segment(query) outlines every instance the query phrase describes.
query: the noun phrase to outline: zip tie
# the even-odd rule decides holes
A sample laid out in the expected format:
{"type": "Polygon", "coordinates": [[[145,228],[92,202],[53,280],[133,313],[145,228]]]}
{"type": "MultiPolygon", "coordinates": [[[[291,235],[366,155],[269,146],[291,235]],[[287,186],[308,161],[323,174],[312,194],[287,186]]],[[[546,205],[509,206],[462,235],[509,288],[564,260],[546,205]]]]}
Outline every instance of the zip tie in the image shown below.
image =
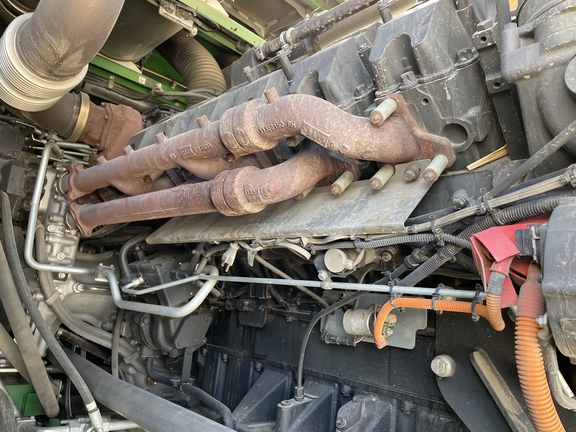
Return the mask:
{"type": "Polygon", "coordinates": [[[396,293],[394,293],[394,290],[395,284],[392,280],[388,282],[389,288],[390,286],[389,297],[389,301],[391,305],[395,308],[396,308],[396,305],[394,303],[394,299],[398,298],[396,293]]]}
{"type": "Polygon", "coordinates": [[[439,295],[439,291],[445,287],[443,284],[439,284],[436,289],[432,297],[431,304],[431,309],[436,312],[440,314],[442,314],[443,311],[440,310],[440,311],[436,309],[435,302],[437,300],[441,299],[441,296],[439,295]]]}
{"type": "Polygon", "coordinates": [[[433,219],[431,222],[431,231],[435,238],[437,245],[441,247],[445,245],[445,244],[444,240],[440,237],[443,235],[443,231],[441,227],[436,227],[435,225],[437,220],[433,219]]]}

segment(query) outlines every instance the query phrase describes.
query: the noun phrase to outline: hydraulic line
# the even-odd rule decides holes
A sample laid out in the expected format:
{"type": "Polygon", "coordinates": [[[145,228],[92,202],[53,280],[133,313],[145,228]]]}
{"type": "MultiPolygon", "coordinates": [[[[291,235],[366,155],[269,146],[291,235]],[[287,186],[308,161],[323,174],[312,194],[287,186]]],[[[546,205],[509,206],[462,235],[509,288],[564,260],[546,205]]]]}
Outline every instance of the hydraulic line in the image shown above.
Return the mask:
{"type": "Polygon", "coordinates": [[[490,199],[483,196],[477,206],[464,208],[446,216],[436,219],[432,222],[427,222],[409,226],[407,230],[411,233],[416,233],[431,230],[433,223],[436,228],[443,227],[466,218],[476,216],[479,210],[483,214],[487,212],[494,212],[498,208],[552,191],[564,187],[569,182],[569,178],[573,175],[573,171],[574,167],[570,167],[565,170],[563,174],[532,184],[528,186],[519,188],[503,196],[490,199]]]}
{"type": "MultiPolygon", "coordinates": [[[[486,216],[477,222],[471,225],[458,235],[458,237],[465,240],[469,240],[474,234],[497,225],[505,225],[515,221],[528,219],[543,214],[551,212],[558,204],[560,199],[564,196],[571,196],[571,194],[564,194],[555,196],[548,197],[516,205],[486,216]]],[[[407,286],[414,286],[435,271],[463,249],[455,244],[448,244],[438,249],[436,254],[429,259],[402,280],[401,284],[407,286]]]]}
{"type": "Polygon", "coordinates": [[[275,39],[266,42],[260,46],[255,48],[256,53],[263,58],[272,57],[285,45],[294,45],[303,40],[309,37],[317,35],[329,29],[332,25],[361,11],[377,3],[379,0],[349,0],[327,11],[315,18],[309,20],[293,28],[288,29],[275,39]]]}
{"type": "MultiPolygon", "coordinates": [[[[404,298],[397,298],[392,301],[388,301],[380,310],[376,318],[374,325],[374,337],[376,346],[380,349],[387,346],[387,341],[383,334],[383,329],[390,312],[396,308],[405,308],[424,309],[451,312],[472,313],[472,303],[466,302],[426,299],[404,298]]],[[[485,305],[476,304],[473,312],[489,321],[488,310],[485,305]]]]}
{"type": "Polygon", "coordinates": [[[303,377],[304,360],[307,343],[314,327],[319,322],[321,318],[350,303],[358,299],[368,293],[363,291],[358,291],[324,309],[316,314],[312,319],[307,327],[301,346],[299,357],[297,376],[297,384],[295,390],[295,400],[302,400],[304,396],[303,377]]]}
{"type": "Polygon", "coordinates": [[[538,338],[542,351],[547,378],[552,395],[557,404],[566,409],[576,411],[576,400],[572,391],[559,369],[557,357],[556,348],[549,328],[547,325],[538,332],[538,338]]]}
{"type": "Polygon", "coordinates": [[[525,282],[520,289],[516,322],[516,361],[520,383],[530,416],[538,432],[560,432],[565,431],[554,405],[547,380],[542,353],[538,339],[539,326],[536,319],[545,313],[545,301],[538,278],[541,268],[535,264],[530,264],[525,282]]]}
{"type": "MultiPolygon", "coordinates": [[[[7,254],[3,253],[1,246],[0,260],[2,264],[6,264],[7,268],[0,273],[4,275],[13,274],[20,299],[24,304],[30,316],[48,347],[64,371],[73,382],[81,397],[93,427],[96,432],[103,432],[103,422],[101,414],[91,393],[83,379],[68,358],[41,314],[30,292],[19,257],[13,228],[9,196],[6,192],[0,191],[1,212],[2,216],[4,240],[7,247],[7,254]],[[11,267],[7,266],[9,261],[11,267]],[[4,262],[6,257],[8,262],[4,262]]],[[[37,393],[48,390],[52,393],[52,388],[50,384],[44,389],[35,388],[37,393]]],[[[59,408],[55,398],[56,405],[58,414],[59,408]]],[[[18,305],[23,312],[20,301],[18,305]]],[[[32,373],[29,367],[27,372],[32,373]]],[[[41,368],[45,371],[43,363],[41,368]]],[[[4,307],[10,307],[6,303],[4,307]]]]}
{"type": "Polygon", "coordinates": [[[514,256],[510,256],[492,264],[490,271],[490,275],[486,289],[487,293],[486,305],[488,310],[490,321],[496,331],[502,331],[505,327],[505,323],[502,316],[501,305],[501,295],[504,284],[509,275],[509,272],[514,256]]]}
{"type": "Polygon", "coordinates": [[[118,352],[119,348],[120,336],[122,324],[124,317],[124,309],[118,309],[116,320],[113,331],[112,345],[111,350],[111,373],[115,378],[119,378],[119,369],[118,352]]]}
{"type": "MultiPolygon", "coordinates": [[[[178,307],[167,306],[147,303],[123,300],[116,275],[111,269],[105,269],[102,273],[109,283],[112,296],[114,302],[118,308],[174,318],[184,317],[190,314],[196,310],[211,292],[217,281],[213,280],[207,280],[202,286],[192,299],[182,306],[178,307]]],[[[212,266],[206,266],[205,270],[209,272],[213,276],[217,276],[218,272],[217,268],[212,266]]],[[[174,285],[182,284],[187,279],[183,279],[174,285]]]]}
{"type": "Polygon", "coordinates": [[[180,386],[182,391],[199,399],[203,403],[210,408],[219,413],[222,417],[224,425],[232,429],[234,428],[234,418],[230,409],[226,405],[203,390],[197,387],[190,385],[184,385],[180,386]]]}
{"type": "Polygon", "coordinates": [[[576,120],[569,125],[548,143],[534,154],[514,171],[504,180],[485,195],[489,199],[497,197],[518,181],[525,177],[528,173],[539,165],[550,156],[570,141],[576,134],[576,120]]]}
{"type": "Polygon", "coordinates": [[[131,249],[145,240],[149,233],[147,229],[146,231],[135,236],[131,239],[126,242],[121,248],[119,252],[118,259],[118,263],[120,271],[121,277],[123,278],[131,276],[128,260],[128,253],[131,249]]]}
{"type": "Polygon", "coordinates": [[[452,243],[462,248],[470,249],[470,241],[450,234],[441,233],[437,236],[431,233],[420,233],[422,234],[407,235],[392,237],[369,241],[354,241],[354,247],[361,249],[385,247],[398,244],[413,243],[421,243],[439,240],[449,243],[452,243]]]}
{"type": "MultiPolygon", "coordinates": [[[[288,280],[292,280],[294,279],[270,263],[259,256],[254,254],[254,259],[266,268],[283,278],[288,280]]],[[[327,308],[329,305],[324,299],[306,287],[302,286],[297,286],[295,287],[315,300],[322,305],[323,308],[327,308]]]]}
{"type": "Polygon", "coordinates": [[[136,423],[142,428],[150,432],[182,431],[191,432],[231,432],[230,428],[215,422],[194,412],[140,388],[117,379],[91,362],[74,353],[67,351],[69,357],[80,372],[96,398],[99,402],[113,410],[125,418],[136,423]]]}
{"type": "MultiPolygon", "coordinates": [[[[181,391],[190,395],[194,396],[207,406],[217,412],[222,416],[223,421],[226,426],[232,429],[234,428],[234,418],[229,408],[224,404],[200,388],[185,384],[179,386],[181,391]]],[[[146,358],[145,366],[148,377],[154,381],[172,387],[178,382],[166,376],[156,371],[153,366],[153,357],[146,358]]]]}

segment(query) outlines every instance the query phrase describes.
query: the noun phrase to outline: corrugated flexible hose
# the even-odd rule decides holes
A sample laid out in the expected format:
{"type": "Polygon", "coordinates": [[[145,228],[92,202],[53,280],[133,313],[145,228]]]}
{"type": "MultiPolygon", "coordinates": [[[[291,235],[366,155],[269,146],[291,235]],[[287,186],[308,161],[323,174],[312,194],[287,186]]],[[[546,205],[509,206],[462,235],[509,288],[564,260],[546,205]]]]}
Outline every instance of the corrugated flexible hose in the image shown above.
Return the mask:
{"type": "MultiPolygon", "coordinates": [[[[180,31],[157,48],[158,52],[180,73],[185,80],[188,92],[197,89],[207,89],[216,91],[219,94],[226,90],[226,82],[223,74],[217,62],[207,49],[184,31],[180,31]]],[[[202,98],[192,96],[188,98],[188,106],[191,106],[203,100],[202,98]]]]}
{"type": "MultiPolygon", "coordinates": [[[[406,308],[423,309],[452,312],[468,313],[472,313],[472,302],[466,302],[456,301],[436,300],[433,305],[432,299],[406,298],[398,298],[387,302],[380,310],[375,321],[374,328],[374,337],[376,346],[380,349],[387,346],[387,341],[383,334],[383,329],[387,319],[392,310],[402,307],[406,308]]],[[[474,310],[475,313],[488,320],[488,310],[486,306],[477,304],[474,310]]]]}
{"type": "Polygon", "coordinates": [[[522,390],[530,416],[538,432],[556,432],[565,431],[554,405],[547,380],[541,348],[538,341],[538,333],[540,327],[535,320],[545,312],[545,302],[540,283],[536,280],[540,272],[540,266],[531,263],[526,281],[521,287],[517,312],[516,327],[516,360],[519,378],[522,390]]]}

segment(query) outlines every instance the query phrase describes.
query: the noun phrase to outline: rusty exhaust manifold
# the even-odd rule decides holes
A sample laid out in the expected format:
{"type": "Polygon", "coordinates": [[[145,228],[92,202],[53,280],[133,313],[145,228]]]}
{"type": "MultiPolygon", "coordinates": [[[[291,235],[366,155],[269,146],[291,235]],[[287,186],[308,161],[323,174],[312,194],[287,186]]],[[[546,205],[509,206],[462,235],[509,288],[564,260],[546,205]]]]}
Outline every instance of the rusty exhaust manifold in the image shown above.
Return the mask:
{"type": "Polygon", "coordinates": [[[255,99],[225,111],[219,121],[211,122],[205,117],[198,119],[200,127],[176,136],[162,140],[157,144],[134,151],[129,147],[125,148],[124,155],[108,161],[103,158],[99,158],[100,165],[84,169],[78,165],[73,165],[71,173],[64,183],[70,200],[76,199],[103,187],[112,186],[128,194],[139,193],[134,182],[142,182],[144,177],[178,166],[185,168],[194,174],[204,160],[224,157],[229,161],[235,161],[238,157],[268,150],[276,146],[279,140],[297,135],[306,137],[334,153],[353,158],[395,164],[443,155],[448,159],[448,167],[454,162],[455,156],[450,142],[445,138],[419,131],[402,97],[396,94],[388,96],[396,102],[397,108],[382,125],[374,125],[368,118],[351,115],[322,99],[313,96],[298,94],[279,97],[274,88],[265,92],[266,99],[255,99]],[[132,185],[125,189],[126,184],[132,185]]]}
{"type": "Polygon", "coordinates": [[[97,204],[83,204],[71,203],[70,209],[82,234],[89,237],[94,228],[101,225],[215,212],[217,211],[228,216],[233,216],[259,212],[269,204],[283,201],[297,196],[314,186],[323,179],[333,181],[345,171],[351,172],[356,180],[360,175],[355,161],[332,154],[313,143],[308,143],[291,159],[278,165],[264,169],[249,166],[220,173],[213,180],[194,184],[185,184],[169,189],[97,204]]]}

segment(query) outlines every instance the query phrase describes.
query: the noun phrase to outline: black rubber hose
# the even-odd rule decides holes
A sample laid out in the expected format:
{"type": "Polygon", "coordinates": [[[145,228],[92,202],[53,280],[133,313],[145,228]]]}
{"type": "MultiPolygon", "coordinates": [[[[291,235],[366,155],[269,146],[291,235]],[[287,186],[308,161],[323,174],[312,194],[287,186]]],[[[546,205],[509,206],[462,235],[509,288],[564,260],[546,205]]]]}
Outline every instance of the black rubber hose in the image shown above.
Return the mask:
{"type": "Polygon", "coordinates": [[[283,32],[279,37],[264,43],[259,49],[263,57],[273,57],[285,44],[295,44],[309,37],[320,34],[329,28],[334,24],[343,20],[377,3],[379,0],[349,0],[341,4],[302,24],[283,32]]]}
{"type": "MultiPolygon", "coordinates": [[[[20,261],[18,256],[15,241],[13,250],[7,248],[6,254],[2,244],[0,242],[0,273],[3,279],[3,285],[0,291],[0,296],[23,359],[40,402],[47,416],[52,418],[57,416],[59,412],[59,406],[32,332],[29,322],[19,297],[16,285],[11,273],[11,266],[13,271],[15,266],[21,269],[20,261]],[[16,253],[16,259],[10,259],[10,265],[7,257],[16,253]]],[[[12,231],[12,222],[6,219],[3,210],[2,218],[4,231],[12,231]]],[[[5,235],[4,243],[8,244],[11,240],[5,235]]],[[[1,192],[3,198],[5,193],[1,192]]]]}
{"type": "Polygon", "coordinates": [[[116,379],[106,372],[82,357],[67,350],[68,356],[81,373],[86,382],[99,402],[121,415],[125,418],[136,423],[150,432],[182,431],[191,432],[230,432],[231,429],[144,390],[120,380],[116,379]]]}
{"type": "MultiPolygon", "coordinates": [[[[0,191],[1,210],[3,225],[4,240],[7,247],[7,254],[0,253],[0,263],[4,263],[6,256],[11,267],[1,271],[7,280],[12,278],[7,277],[12,271],[20,297],[29,313],[33,323],[35,324],[46,344],[66,374],[70,378],[77,389],[87,410],[90,417],[99,411],[92,396],[86,384],[76,369],[72,364],[66,355],[39,311],[35,302],[30,292],[19,258],[13,229],[9,197],[4,191],[0,191]]],[[[54,397],[50,383],[45,389],[50,391],[54,397]]],[[[45,390],[34,387],[37,392],[45,390]]],[[[18,305],[23,312],[20,304],[18,305]]],[[[31,373],[30,367],[28,370],[31,373]]],[[[42,367],[45,371],[43,364],[42,367]]]]}
{"type": "MultiPolygon", "coordinates": [[[[292,280],[293,278],[259,256],[255,254],[254,259],[264,267],[283,278],[288,280],[292,280]]],[[[294,287],[318,302],[323,308],[330,306],[323,298],[308,288],[303,286],[296,286],[294,287]]]]}
{"type": "MultiPolygon", "coordinates": [[[[438,238],[434,234],[430,233],[420,233],[422,234],[405,235],[369,241],[355,241],[354,246],[359,249],[378,248],[400,244],[415,243],[421,243],[434,241],[438,238]]],[[[441,233],[438,237],[441,240],[448,243],[452,243],[461,247],[464,248],[470,249],[470,241],[450,234],[441,233]]]]}
{"type": "Polygon", "coordinates": [[[96,55],[104,44],[112,30],[124,4],[124,0],[42,0],[29,20],[24,23],[17,33],[16,47],[20,58],[27,67],[41,77],[65,80],[77,75],[96,55]]]}
{"type": "Polygon", "coordinates": [[[77,335],[62,327],[56,333],[57,338],[66,342],[73,346],[80,348],[93,355],[107,362],[110,361],[110,352],[101,346],[90,341],[77,335]]]}
{"type": "Polygon", "coordinates": [[[119,268],[120,268],[121,277],[124,278],[132,276],[132,273],[130,272],[128,258],[128,252],[134,247],[145,240],[149,233],[147,229],[146,231],[142,233],[135,236],[126,242],[121,248],[119,252],[118,259],[119,268]]]}
{"type": "Polygon", "coordinates": [[[119,360],[118,355],[120,339],[121,328],[124,317],[124,309],[119,309],[117,313],[116,321],[114,326],[111,350],[111,373],[115,378],[119,378],[119,360]]]}
{"type": "Polygon", "coordinates": [[[207,406],[221,415],[225,426],[234,429],[234,419],[231,410],[224,404],[206,392],[199,388],[189,385],[182,385],[181,387],[182,391],[193,396],[194,396],[207,406]]]}
{"type": "MultiPolygon", "coordinates": [[[[226,89],[226,82],[222,71],[214,58],[207,49],[199,43],[196,39],[189,37],[187,32],[182,30],[162,44],[157,49],[160,54],[177,70],[184,79],[187,87],[187,91],[192,91],[198,89],[205,89],[212,90],[219,94],[223,93],[226,89]]],[[[206,99],[207,97],[189,96],[187,105],[191,106],[206,99]]]]}
{"type": "MultiPolygon", "coordinates": [[[[196,397],[207,406],[221,415],[224,423],[227,427],[234,428],[234,419],[229,408],[221,402],[201,389],[190,385],[182,385],[181,390],[186,393],[196,397]]],[[[152,380],[165,385],[173,387],[175,382],[168,377],[156,371],[153,366],[153,358],[149,357],[146,361],[145,366],[148,377],[152,380]]]]}
{"type": "Polygon", "coordinates": [[[301,346],[298,365],[297,378],[296,394],[295,398],[302,399],[303,395],[303,372],[304,360],[307,344],[313,329],[320,320],[323,317],[367,294],[369,292],[363,291],[358,291],[324,309],[315,315],[310,322],[306,330],[301,346]]]}
{"type": "Polygon", "coordinates": [[[539,165],[551,155],[568,143],[573,138],[576,136],[576,121],[574,121],[548,143],[533,155],[515,170],[504,180],[497,185],[485,195],[487,199],[491,199],[500,195],[510,187],[527,175],[528,173],[539,165]]]}
{"type": "Polygon", "coordinates": [[[173,387],[175,382],[168,377],[157,372],[156,371],[153,366],[153,357],[146,358],[145,367],[146,373],[149,378],[154,381],[168,386],[173,387]]]}
{"type": "Polygon", "coordinates": [[[227,251],[229,247],[229,244],[225,243],[223,244],[215,245],[207,250],[203,253],[203,257],[199,264],[197,270],[190,267],[189,272],[192,271],[192,275],[197,275],[201,273],[207,264],[211,257],[217,253],[227,251]]]}
{"type": "Polygon", "coordinates": [[[6,330],[3,325],[0,324],[0,350],[6,357],[12,366],[30,383],[32,383],[30,376],[28,373],[24,360],[20,351],[18,347],[10,335],[6,330]]]}
{"type": "MultiPolygon", "coordinates": [[[[497,225],[505,225],[515,221],[523,220],[550,212],[558,205],[560,198],[573,195],[570,193],[540,199],[516,205],[499,211],[485,217],[471,225],[457,236],[468,241],[475,234],[497,225]]],[[[439,249],[436,254],[426,261],[419,267],[399,282],[404,286],[413,286],[431,274],[463,249],[455,244],[449,244],[439,249]]]]}

